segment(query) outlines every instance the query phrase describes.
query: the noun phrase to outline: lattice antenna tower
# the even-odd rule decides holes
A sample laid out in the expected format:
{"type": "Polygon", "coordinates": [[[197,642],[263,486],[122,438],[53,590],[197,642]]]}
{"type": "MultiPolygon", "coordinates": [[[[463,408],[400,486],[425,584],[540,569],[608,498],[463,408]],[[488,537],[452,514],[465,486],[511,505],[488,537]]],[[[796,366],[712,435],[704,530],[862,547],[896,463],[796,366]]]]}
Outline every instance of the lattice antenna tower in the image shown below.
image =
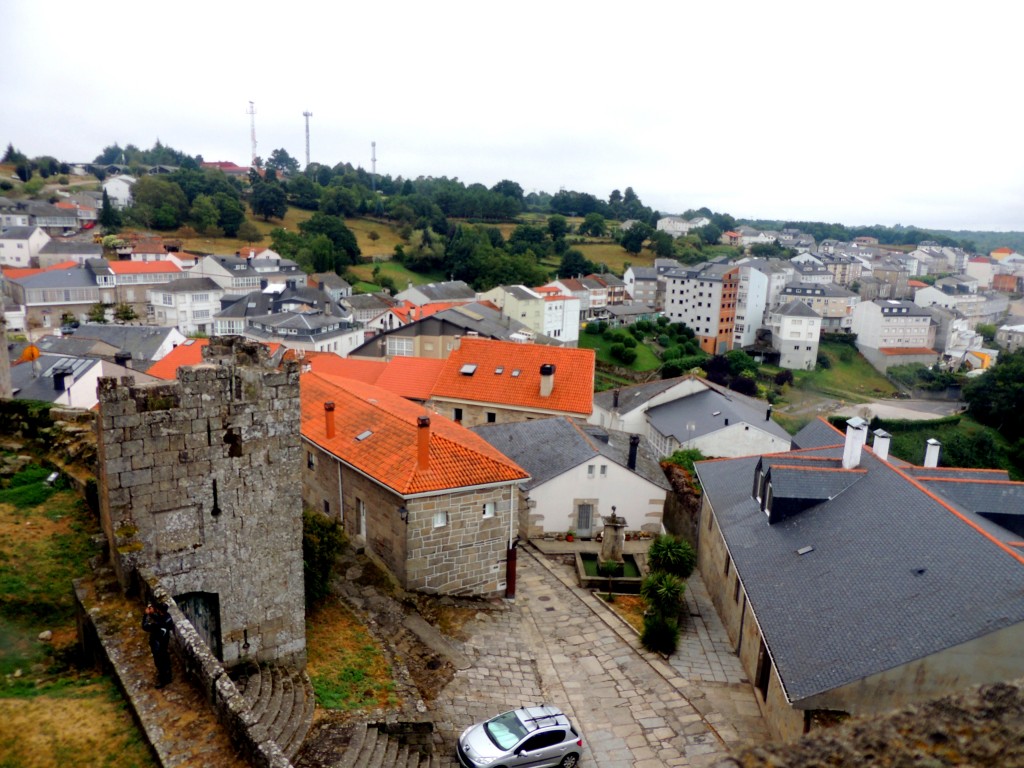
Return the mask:
{"type": "Polygon", "coordinates": [[[310,163],[310,142],[309,123],[309,119],[312,115],[312,112],[304,110],[303,115],[305,119],[305,164],[307,168],[310,163]]]}
{"type": "Polygon", "coordinates": [[[372,140],[371,145],[371,190],[375,197],[376,168],[376,142],[372,140]]]}
{"type": "Polygon", "coordinates": [[[257,151],[257,145],[255,123],[255,119],[256,109],[253,101],[248,101],[249,107],[248,105],[247,113],[250,117],[251,131],[251,166],[256,167],[257,151]]]}

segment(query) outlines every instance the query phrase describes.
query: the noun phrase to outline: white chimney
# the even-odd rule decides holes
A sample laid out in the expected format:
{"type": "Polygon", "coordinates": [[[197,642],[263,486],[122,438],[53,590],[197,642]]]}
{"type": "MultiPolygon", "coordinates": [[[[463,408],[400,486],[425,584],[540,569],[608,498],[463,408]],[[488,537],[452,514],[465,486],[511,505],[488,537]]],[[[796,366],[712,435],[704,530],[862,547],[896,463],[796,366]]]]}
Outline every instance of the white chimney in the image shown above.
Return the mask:
{"type": "Polygon", "coordinates": [[[555,369],[555,364],[541,364],[540,371],[540,395],[545,398],[551,396],[553,389],[555,369]]]}
{"type": "Polygon", "coordinates": [[[929,438],[926,442],[926,450],[924,462],[924,467],[937,467],[938,465],[941,443],[933,438],[929,438]]]}
{"type": "Polygon", "coordinates": [[[873,449],[877,457],[883,461],[887,461],[891,439],[891,435],[879,428],[874,431],[873,449]]]}
{"type": "Polygon", "coordinates": [[[844,448],[842,465],[844,469],[852,469],[859,466],[863,447],[866,443],[867,431],[867,422],[857,416],[848,420],[844,448]]]}

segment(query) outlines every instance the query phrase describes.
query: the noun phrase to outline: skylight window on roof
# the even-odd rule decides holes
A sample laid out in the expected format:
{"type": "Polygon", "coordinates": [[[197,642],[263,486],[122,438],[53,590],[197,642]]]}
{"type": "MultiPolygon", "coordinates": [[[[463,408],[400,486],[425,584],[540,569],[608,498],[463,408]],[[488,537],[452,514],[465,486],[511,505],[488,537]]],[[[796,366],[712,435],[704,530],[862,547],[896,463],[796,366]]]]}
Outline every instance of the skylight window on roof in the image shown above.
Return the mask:
{"type": "Polygon", "coordinates": [[[355,437],[355,440],[361,442],[369,437],[374,433],[370,430],[366,430],[355,437]]]}
{"type": "Polygon", "coordinates": [[[460,374],[467,376],[472,376],[478,368],[477,364],[464,364],[460,369],[460,374]]]}
{"type": "Polygon", "coordinates": [[[512,377],[519,377],[521,372],[519,369],[514,369],[511,374],[512,377]]]}
{"type": "Polygon", "coordinates": [[[804,555],[809,553],[815,550],[813,546],[808,545],[795,551],[799,555],[804,555]]]}
{"type": "Polygon", "coordinates": [[[500,366],[494,369],[496,370],[494,371],[495,375],[501,375],[504,371],[504,367],[500,366]]]}

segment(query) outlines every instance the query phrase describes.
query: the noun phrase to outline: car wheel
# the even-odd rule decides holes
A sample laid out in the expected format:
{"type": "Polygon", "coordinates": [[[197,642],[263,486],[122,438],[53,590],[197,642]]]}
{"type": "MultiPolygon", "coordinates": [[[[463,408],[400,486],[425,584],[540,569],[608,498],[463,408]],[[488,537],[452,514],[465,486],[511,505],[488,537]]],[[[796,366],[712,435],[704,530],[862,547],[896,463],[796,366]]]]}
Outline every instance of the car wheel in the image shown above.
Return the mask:
{"type": "Polygon", "coordinates": [[[562,768],[575,768],[578,764],[579,760],[579,756],[575,753],[570,753],[564,757],[560,764],[562,768]]]}

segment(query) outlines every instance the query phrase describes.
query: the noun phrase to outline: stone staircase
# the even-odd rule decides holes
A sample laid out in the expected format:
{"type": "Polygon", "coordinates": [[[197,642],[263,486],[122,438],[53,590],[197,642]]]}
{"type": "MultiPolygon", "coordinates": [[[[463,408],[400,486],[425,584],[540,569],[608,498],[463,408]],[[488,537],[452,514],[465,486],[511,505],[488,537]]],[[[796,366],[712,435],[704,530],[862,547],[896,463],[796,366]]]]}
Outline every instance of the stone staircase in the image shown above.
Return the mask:
{"type": "Polygon", "coordinates": [[[429,742],[430,730],[423,732],[411,732],[407,730],[408,724],[360,723],[353,728],[348,747],[341,759],[333,764],[330,768],[446,768],[454,764],[451,760],[424,751],[423,733],[429,742]]]}
{"type": "Polygon", "coordinates": [[[235,678],[235,683],[260,726],[266,729],[265,737],[274,740],[290,761],[296,756],[312,724],[315,705],[315,698],[312,686],[306,673],[284,666],[251,664],[242,668],[235,678]]]}

